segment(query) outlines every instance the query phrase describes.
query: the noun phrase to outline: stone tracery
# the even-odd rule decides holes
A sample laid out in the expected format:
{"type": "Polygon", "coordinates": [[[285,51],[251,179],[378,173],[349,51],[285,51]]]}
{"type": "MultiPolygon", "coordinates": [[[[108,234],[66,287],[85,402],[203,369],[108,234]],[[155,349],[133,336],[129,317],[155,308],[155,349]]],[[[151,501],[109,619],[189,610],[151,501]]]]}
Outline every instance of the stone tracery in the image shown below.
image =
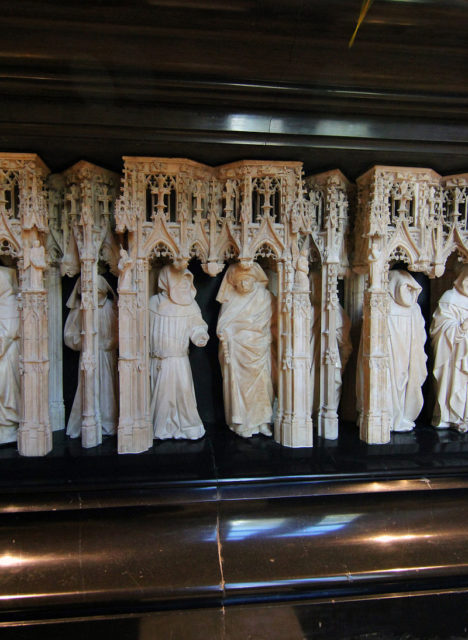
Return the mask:
{"type": "Polygon", "coordinates": [[[338,438],[338,397],[335,391],[340,302],[344,304],[356,330],[362,319],[362,339],[364,387],[361,438],[370,443],[385,443],[390,439],[390,415],[383,392],[389,365],[387,346],[388,268],[405,263],[408,269],[437,279],[443,276],[448,257],[457,252],[462,262],[468,261],[468,174],[443,177],[426,168],[374,167],[357,180],[357,210],[354,216],[355,187],[337,170],[304,179],[300,162],[239,161],[215,168],[185,159],[125,157],[121,194],[118,198],[119,176],[83,161],[61,174],[47,177],[48,170],[35,154],[4,154],[0,156],[0,253],[4,266],[15,266],[18,270],[21,335],[21,405],[18,448],[23,455],[43,455],[51,449],[51,430],[63,428],[61,276],[81,276],[83,325],[82,384],[83,394],[82,445],[89,448],[102,442],[98,404],[95,392],[98,373],[97,278],[105,270],[118,277],[120,402],[118,437],[118,452],[141,452],[151,447],[153,438],[150,411],[148,312],[153,267],[171,263],[183,270],[192,259],[199,261],[206,274],[215,278],[229,263],[268,265],[270,284],[277,296],[277,409],[274,428],[274,440],[289,447],[313,446],[313,426],[321,437],[338,438]],[[316,426],[312,424],[310,376],[312,357],[310,346],[311,314],[307,271],[310,267],[320,275],[320,371],[318,383],[319,407],[316,426]],[[344,301],[339,298],[339,282],[344,279],[344,301]]]}

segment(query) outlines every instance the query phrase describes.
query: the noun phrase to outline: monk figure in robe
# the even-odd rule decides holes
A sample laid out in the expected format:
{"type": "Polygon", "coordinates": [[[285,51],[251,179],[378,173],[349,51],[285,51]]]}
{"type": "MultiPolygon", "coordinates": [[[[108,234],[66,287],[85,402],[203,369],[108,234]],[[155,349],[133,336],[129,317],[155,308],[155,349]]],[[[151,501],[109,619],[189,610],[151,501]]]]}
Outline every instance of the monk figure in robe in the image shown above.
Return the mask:
{"type": "Polygon", "coordinates": [[[19,421],[20,395],[19,355],[20,351],[20,330],[19,313],[17,297],[17,278],[15,269],[1,266],[0,271],[0,444],[16,441],[19,421]]]}
{"type": "MultiPolygon", "coordinates": [[[[96,394],[99,404],[99,410],[97,418],[101,425],[103,435],[112,435],[116,433],[118,420],[118,393],[117,360],[118,336],[117,311],[114,292],[103,276],[98,276],[97,280],[98,294],[98,349],[99,353],[97,378],[99,386],[96,394]]],[[[82,330],[83,324],[81,304],[81,279],[79,278],[67,302],[67,306],[70,311],[65,323],[64,332],[64,341],[67,347],[75,351],[82,351],[82,330]]],[[[78,384],[66,431],[67,435],[73,438],[79,437],[81,433],[83,402],[82,396],[83,392],[81,362],[80,352],[79,377],[78,384]]]]}
{"type": "Polygon", "coordinates": [[[434,366],[433,373],[436,384],[436,403],[433,416],[432,424],[438,428],[454,428],[463,433],[468,430],[468,266],[465,266],[460,274],[455,280],[453,288],[445,292],[440,299],[432,321],[430,332],[434,354],[434,366]]]}
{"type": "Polygon", "coordinates": [[[421,411],[423,404],[422,386],[427,376],[426,362],[427,358],[424,349],[426,338],[425,323],[417,300],[422,288],[408,272],[400,270],[391,270],[389,274],[389,291],[390,297],[389,312],[387,320],[388,332],[389,371],[391,418],[391,431],[409,431],[414,428],[416,419],[421,411]]]}
{"type": "Polygon", "coordinates": [[[218,293],[217,299],[221,306],[217,327],[217,334],[220,340],[219,358],[222,372],[225,419],[231,430],[244,438],[260,433],[268,436],[272,436],[271,425],[273,418],[273,404],[274,396],[272,380],[272,319],[274,315],[274,296],[267,290],[268,278],[257,262],[247,267],[237,263],[230,266],[227,270],[218,293]]]}
{"type": "Polygon", "coordinates": [[[200,439],[206,431],[198,413],[188,351],[190,341],[198,347],[204,347],[208,341],[207,325],[202,318],[200,308],[195,300],[196,290],[193,284],[193,275],[186,269],[177,269],[171,265],[166,265],[160,271],[158,281],[159,293],[150,298],[149,308],[151,416],[153,425],[154,437],[158,439],[200,439]]]}

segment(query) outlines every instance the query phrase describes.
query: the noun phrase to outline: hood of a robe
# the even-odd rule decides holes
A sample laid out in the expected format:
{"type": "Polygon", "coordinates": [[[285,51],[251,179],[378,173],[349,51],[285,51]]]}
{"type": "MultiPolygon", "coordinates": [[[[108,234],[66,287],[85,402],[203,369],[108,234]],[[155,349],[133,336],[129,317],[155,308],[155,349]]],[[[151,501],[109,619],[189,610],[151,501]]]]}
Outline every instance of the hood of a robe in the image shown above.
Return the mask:
{"type": "Polygon", "coordinates": [[[394,270],[389,272],[389,276],[388,291],[391,299],[390,304],[390,314],[395,315],[412,315],[412,310],[417,304],[417,299],[422,289],[422,288],[418,283],[408,272],[400,270],[394,270]],[[413,302],[409,304],[405,301],[402,289],[406,286],[413,290],[413,302]]]}
{"type": "MultiPolygon", "coordinates": [[[[255,281],[265,288],[267,287],[269,281],[267,276],[261,267],[258,263],[254,263],[246,269],[239,263],[234,263],[228,267],[218,292],[216,299],[218,302],[222,304],[228,301],[237,291],[235,287],[235,282],[238,277],[242,275],[248,275],[254,278],[255,281]]],[[[249,294],[241,294],[245,296],[249,294]]]]}
{"type": "Polygon", "coordinates": [[[172,265],[165,265],[160,271],[158,279],[158,286],[161,292],[166,295],[170,301],[178,305],[188,306],[191,305],[195,298],[196,290],[193,284],[193,275],[188,269],[180,270],[175,269],[172,265]],[[190,283],[190,289],[187,291],[181,291],[179,286],[184,279],[187,279],[190,283]]]}
{"type": "MultiPolygon", "coordinates": [[[[76,282],[74,287],[66,303],[66,306],[71,309],[75,309],[81,306],[81,277],[79,277],[76,282]]],[[[98,274],[97,280],[97,284],[98,292],[103,292],[110,293],[113,299],[115,300],[115,293],[112,288],[104,277],[98,274]]],[[[104,299],[98,306],[103,306],[106,300],[104,299]]]]}
{"type": "Polygon", "coordinates": [[[462,294],[457,288],[452,288],[445,292],[441,297],[439,301],[439,304],[453,305],[461,309],[468,310],[468,296],[462,294]]]}
{"type": "Polygon", "coordinates": [[[454,301],[450,303],[463,308],[468,308],[468,297],[463,290],[463,282],[468,276],[468,265],[465,265],[460,273],[454,282],[454,287],[453,291],[458,295],[453,299],[458,301],[456,302],[454,301]]]}

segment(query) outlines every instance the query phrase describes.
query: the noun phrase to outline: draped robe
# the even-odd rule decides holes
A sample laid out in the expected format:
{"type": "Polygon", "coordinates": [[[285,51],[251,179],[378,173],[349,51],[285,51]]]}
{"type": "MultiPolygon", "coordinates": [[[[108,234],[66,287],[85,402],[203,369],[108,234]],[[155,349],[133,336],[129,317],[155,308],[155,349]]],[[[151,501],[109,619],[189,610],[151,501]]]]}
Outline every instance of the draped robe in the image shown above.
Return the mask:
{"type": "MultiPolygon", "coordinates": [[[[424,348],[426,338],[425,323],[417,299],[421,288],[410,274],[403,271],[396,270],[389,273],[389,311],[387,317],[387,342],[388,364],[385,389],[391,423],[390,431],[411,431],[415,425],[415,421],[422,409],[424,400],[421,388],[427,376],[426,359],[424,348]],[[400,290],[405,284],[414,290],[414,302],[408,306],[404,304],[400,290]]],[[[357,377],[356,381],[358,420],[360,426],[363,420],[364,394],[365,389],[363,363],[363,341],[361,336],[357,364],[357,377]]]]}
{"type": "Polygon", "coordinates": [[[14,270],[6,267],[0,267],[0,444],[16,441],[19,421],[20,393],[20,385],[19,364],[20,342],[19,313],[16,295],[16,274],[14,270]]]}
{"type": "MultiPolygon", "coordinates": [[[[99,412],[97,419],[101,421],[103,435],[112,435],[116,433],[118,418],[118,394],[117,361],[118,334],[117,323],[117,313],[114,301],[106,298],[104,302],[98,305],[98,313],[99,325],[98,329],[99,353],[98,365],[99,369],[97,397],[99,398],[99,412]]],[[[64,332],[64,341],[67,347],[75,351],[82,351],[82,311],[78,303],[70,311],[65,323],[64,332]]],[[[79,437],[81,433],[82,415],[82,390],[81,357],[80,353],[78,384],[66,431],[67,435],[73,438],[79,437]]]]}
{"type": "Polygon", "coordinates": [[[427,357],[424,350],[424,345],[426,338],[424,319],[416,299],[411,306],[400,305],[401,299],[400,288],[407,283],[419,294],[421,288],[411,275],[405,272],[390,272],[392,278],[389,284],[390,296],[389,313],[387,319],[388,332],[389,376],[392,427],[392,431],[410,431],[415,425],[415,420],[421,411],[424,401],[422,391],[422,387],[427,375],[426,361],[427,357]]]}
{"type": "Polygon", "coordinates": [[[432,424],[440,428],[468,426],[468,333],[462,329],[463,322],[468,319],[468,297],[454,288],[445,292],[440,299],[431,324],[430,332],[434,354],[434,366],[433,373],[436,383],[437,395],[432,424]]]}
{"type": "Polygon", "coordinates": [[[188,356],[189,341],[195,342],[207,334],[207,325],[202,318],[200,308],[194,300],[189,304],[177,304],[170,299],[165,291],[151,297],[149,303],[150,369],[151,403],[150,411],[155,438],[162,439],[174,438],[197,439],[204,435],[205,430],[197,409],[192,373],[188,356]]]}
{"type": "Polygon", "coordinates": [[[220,341],[219,357],[223,378],[223,396],[226,422],[232,430],[242,435],[252,435],[260,432],[261,426],[272,422],[274,398],[272,380],[271,351],[272,341],[271,323],[273,312],[273,296],[261,283],[255,282],[253,290],[249,293],[238,293],[232,286],[230,296],[221,306],[217,327],[217,335],[224,335],[224,341],[220,341]]]}

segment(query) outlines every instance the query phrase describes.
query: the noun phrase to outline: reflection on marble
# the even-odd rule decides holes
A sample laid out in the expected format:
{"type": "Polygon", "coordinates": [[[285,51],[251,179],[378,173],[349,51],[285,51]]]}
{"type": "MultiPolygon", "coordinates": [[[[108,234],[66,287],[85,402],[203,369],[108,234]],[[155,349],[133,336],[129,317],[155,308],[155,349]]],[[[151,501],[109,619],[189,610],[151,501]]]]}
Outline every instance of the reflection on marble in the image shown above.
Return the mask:
{"type": "Polygon", "coordinates": [[[352,423],[340,423],[339,438],[335,442],[318,438],[314,448],[288,449],[271,440],[258,435],[250,439],[241,439],[220,424],[205,424],[206,437],[198,441],[157,441],[145,455],[139,458],[116,456],[116,437],[109,437],[98,447],[84,450],[78,441],[66,438],[63,432],[54,432],[54,449],[47,457],[47,461],[28,460],[19,456],[14,444],[0,446],[0,461],[4,472],[0,481],[0,488],[27,486],[45,487],[57,484],[72,483],[75,487],[94,485],[115,487],[116,477],[122,486],[133,486],[137,483],[153,483],[176,481],[188,487],[194,483],[224,479],[239,483],[239,490],[251,481],[312,479],[323,481],[333,478],[354,482],[353,474],[378,478],[392,473],[412,477],[458,471],[464,473],[468,465],[468,442],[463,435],[451,430],[437,430],[431,426],[418,425],[413,431],[405,433],[392,433],[390,444],[370,446],[360,440],[352,423]]]}

